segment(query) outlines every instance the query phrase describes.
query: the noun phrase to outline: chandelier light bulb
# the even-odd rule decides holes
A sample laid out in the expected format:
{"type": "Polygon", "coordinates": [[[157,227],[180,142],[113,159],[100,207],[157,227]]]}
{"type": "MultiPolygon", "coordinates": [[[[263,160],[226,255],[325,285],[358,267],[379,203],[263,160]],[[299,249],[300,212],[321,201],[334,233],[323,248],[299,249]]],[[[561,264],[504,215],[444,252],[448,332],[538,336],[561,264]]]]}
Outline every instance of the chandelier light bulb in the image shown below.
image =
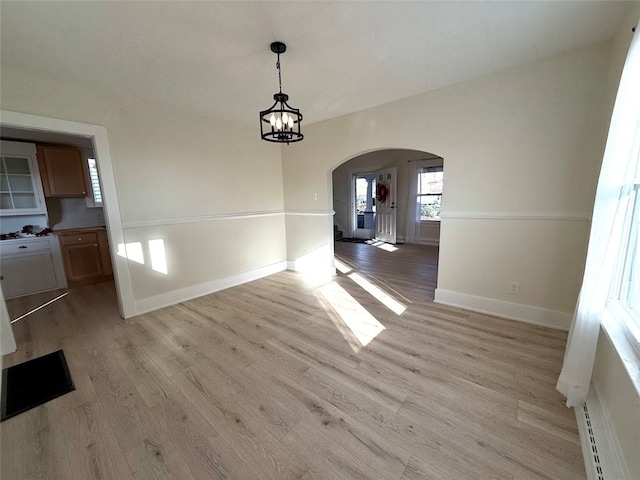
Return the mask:
{"type": "Polygon", "coordinates": [[[276,122],[276,119],[274,114],[272,113],[270,117],[270,124],[272,127],[275,126],[276,122]]]}
{"type": "Polygon", "coordinates": [[[288,118],[288,126],[291,130],[293,128],[294,122],[293,118],[294,117],[290,116],[288,118]]]}
{"type": "Polygon", "coordinates": [[[277,130],[281,130],[282,128],[282,122],[280,118],[277,118],[275,127],[276,127],[277,130]]]}
{"type": "Polygon", "coordinates": [[[282,114],[282,120],[283,124],[288,124],[288,118],[289,118],[286,112],[282,114]]]}

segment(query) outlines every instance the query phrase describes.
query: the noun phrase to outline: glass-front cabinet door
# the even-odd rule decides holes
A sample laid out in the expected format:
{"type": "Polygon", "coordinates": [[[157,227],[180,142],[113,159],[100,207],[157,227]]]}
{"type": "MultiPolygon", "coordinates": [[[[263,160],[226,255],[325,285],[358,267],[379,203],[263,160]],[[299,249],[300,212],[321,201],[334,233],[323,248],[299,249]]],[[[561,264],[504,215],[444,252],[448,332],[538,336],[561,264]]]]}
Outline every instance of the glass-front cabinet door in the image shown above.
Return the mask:
{"type": "Polygon", "coordinates": [[[36,148],[34,144],[8,141],[2,141],[0,149],[0,215],[18,215],[47,213],[36,159],[36,148]]]}

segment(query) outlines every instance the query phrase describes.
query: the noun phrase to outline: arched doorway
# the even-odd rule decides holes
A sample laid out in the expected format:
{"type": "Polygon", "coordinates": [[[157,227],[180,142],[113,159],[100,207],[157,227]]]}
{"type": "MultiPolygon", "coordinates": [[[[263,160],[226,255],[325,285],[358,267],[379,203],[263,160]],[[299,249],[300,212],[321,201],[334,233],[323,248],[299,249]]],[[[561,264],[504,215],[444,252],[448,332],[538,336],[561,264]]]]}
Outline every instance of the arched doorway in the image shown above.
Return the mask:
{"type": "Polygon", "coordinates": [[[405,149],[383,149],[356,155],[334,168],[331,172],[334,223],[346,238],[363,239],[375,238],[374,217],[380,202],[376,200],[376,186],[381,171],[395,169],[396,186],[393,198],[388,201],[397,213],[396,241],[389,243],[420,243],[434,245],[439,244],[439,215],[441,206],[444,165],[443,158],[430,152],[405,149]],[[409,223],[415,220],[424,222],[422,229],[412,233],[409,223]]]}
{"type": "Polygon", "coordinates": [[[406,278],[397,277],[398,283],[405,284],[411,275],[416,275],[415,281],[426,286],[431,300],[436,286],[440,235],[440,211],[442,203],[444,168],[444,160],[440,155],[424,151],[388,148],[354,155],[330,171],[330,177],[334,216],[332,235],[334,239],[334,257],[369,263],[357,266],[362,271],[380,272],[370,263],[378,261],[388,262],[390,267],[413,262],[413,267],[405,269],[406,278]],[[379,192],[386,193],[378,186],[382,183],[388,191],[386,198],[379,192]],[[373,247],[388,253],[379,253],[373,247]]]}

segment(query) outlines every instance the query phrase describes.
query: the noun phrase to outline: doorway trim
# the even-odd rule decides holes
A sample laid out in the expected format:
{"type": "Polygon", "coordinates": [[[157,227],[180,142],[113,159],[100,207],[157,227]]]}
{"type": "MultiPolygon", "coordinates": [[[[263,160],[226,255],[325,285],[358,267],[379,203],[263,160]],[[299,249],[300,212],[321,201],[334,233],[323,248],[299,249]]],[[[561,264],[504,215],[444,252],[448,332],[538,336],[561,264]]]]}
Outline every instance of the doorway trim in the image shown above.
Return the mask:
{"type": "Polygon", "coordinates": [[[107,129],[102,126],[16,112],[0,110],[0,125],[14,128],[68,134],[91,139],[101,181],[103,196],[103,206],[107,233],[109,240],[109,246],[113,267],[116,292],[120,314],[124,319],[135,315],[135,303],[128,262],[126,258],[117,255],[117,246],[125,244],[124,235],[116,186],[109,146],[107,129]]]}

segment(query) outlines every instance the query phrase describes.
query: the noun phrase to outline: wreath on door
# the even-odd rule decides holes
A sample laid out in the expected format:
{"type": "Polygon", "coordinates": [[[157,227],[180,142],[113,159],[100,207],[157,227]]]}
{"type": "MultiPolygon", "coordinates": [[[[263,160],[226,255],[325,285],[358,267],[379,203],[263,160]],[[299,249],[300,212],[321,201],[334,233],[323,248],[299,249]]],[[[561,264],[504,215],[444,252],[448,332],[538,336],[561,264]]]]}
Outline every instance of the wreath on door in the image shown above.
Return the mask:
{"type": "Polygon", "coordinates": [[[380,203],[384,203],[386,202],[389,191],[387,186],[383,183],[378,183],[376,186],[376,201],[380,203]]]}

